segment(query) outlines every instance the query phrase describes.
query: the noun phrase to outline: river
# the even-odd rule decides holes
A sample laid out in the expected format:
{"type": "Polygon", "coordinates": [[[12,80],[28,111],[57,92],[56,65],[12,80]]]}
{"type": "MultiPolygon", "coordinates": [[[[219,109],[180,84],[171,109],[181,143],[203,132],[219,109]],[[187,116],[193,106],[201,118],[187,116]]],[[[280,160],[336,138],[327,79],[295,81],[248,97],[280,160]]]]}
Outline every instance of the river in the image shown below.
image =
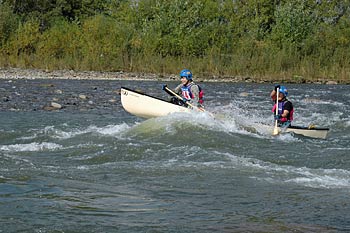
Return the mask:
{"type": "MultiPolygon", "coordinates": [[[[270,84],[234,83],[199,83],[205,91],[205,106],[216,118],[204,113],[194,114],[177,114],[146,120],[131,115],[122,108],[118,91],[121,86],[141,90],[150,95],[167,98],[166,93],[161,91],[161,81],[44,80],[0,80],[1,95],[0,131],[0,232],[191,232],[350,232],[350,118],[349,113],[350,85],[288,84],[289,98],[295,106],[294,125],[314,125],[331,129],[327,139],[314,139],[288,134],[274,136],[261,125],[273,124],[269,92],[274,86],[270,84]],[[51,101],[59,102],[64,108],[47,112],[43,107],[51,101]]],[[[176,82],[164,82],[170,87],[175,87],[176,82]]]]}

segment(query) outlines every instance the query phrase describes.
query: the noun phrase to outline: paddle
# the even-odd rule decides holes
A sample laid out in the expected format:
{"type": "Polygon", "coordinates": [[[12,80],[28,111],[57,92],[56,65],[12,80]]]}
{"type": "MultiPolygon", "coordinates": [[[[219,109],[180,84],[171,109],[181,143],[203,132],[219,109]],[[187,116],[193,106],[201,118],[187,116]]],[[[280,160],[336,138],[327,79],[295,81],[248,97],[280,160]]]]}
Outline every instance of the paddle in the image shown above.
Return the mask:
{"type": "Polygon", "coordinates": [[[174,93],[171,89],[167,88],[166,89],[167,85],[164,85],[164,83],[162,89],[168,94],[171,96],[175,96],[175,91],[174,93]]]}
{"type": "MultiPolygon", "coordinates": [[[[176,97],[177,98],[181,101],[183,101],[183,98],[170,89],[165,85],[164,87],[163,85],[163,89],[169,94],[176,97]]],[[[198,110],[203,112],[206,111],[202,108],[199,108],[195,107],[191,104],[188,102],[185,103],[193,109],[198,109],[198,110]]]]}
{"type": "MultiPolygon", "coordinates": [[[[278,104],[279,92],[279,88],[277,88],[276,99],[276,105],[275,114],[277,117],[278,113],[278,104]]],[[[278,121],[276,118],[275,122],[274,131],[273,130],[273,135],[278,135],[279,133],[278,125],[278,121]]]]}

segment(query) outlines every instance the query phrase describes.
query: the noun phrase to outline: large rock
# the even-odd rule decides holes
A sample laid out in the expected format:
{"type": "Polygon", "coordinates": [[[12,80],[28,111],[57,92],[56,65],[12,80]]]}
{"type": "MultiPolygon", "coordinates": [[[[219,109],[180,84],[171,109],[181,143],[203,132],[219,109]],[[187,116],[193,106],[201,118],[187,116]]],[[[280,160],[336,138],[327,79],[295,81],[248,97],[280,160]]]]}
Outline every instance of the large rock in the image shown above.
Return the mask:
{"type": "Polygon", "coordinates": [[[335,81],[327,81],[326,84],[331,85],[336,85],[339,84],[335,81]]]}
{"type": "Polygon", "coordinates": [[[79,98],[83,100],[86,100],[87,98],[87,96],[83,94],[79,94],[79,98]]]}
{"type": "Polygon", "coordinates": [[[58,103],[54,102],[51,102],[51,105],[53,108],[60,109],[62,108],[62,105],[58,103]]]}

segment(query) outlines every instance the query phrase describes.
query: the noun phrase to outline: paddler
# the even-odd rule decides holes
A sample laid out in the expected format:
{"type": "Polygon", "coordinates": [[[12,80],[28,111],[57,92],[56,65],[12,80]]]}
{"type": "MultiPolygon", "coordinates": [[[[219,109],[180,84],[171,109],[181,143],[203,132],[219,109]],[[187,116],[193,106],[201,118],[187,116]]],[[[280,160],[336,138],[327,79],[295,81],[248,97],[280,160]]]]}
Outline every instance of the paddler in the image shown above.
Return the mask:
{"type": "Polygon", "coordinates": [[[275,103],[272,109],[272,111],[274,114],[275,121],[276,119],[279,127],[288,127],[290,126],[293,119],[293,116],[294,110],[292,102],[287,99],[288,93],[287,87],[276,84],[273,90],[271,91],[270,96],[275,103]],[[276,116],[276,107],[277,89],[279,89],[278,104],[278,113],[276,116]]]}
{"type": "MultiPolygon", "coordinates": [[[[199,85],[195,84],[192,78],[192,72],[188,69],[183,69],[180,73],[180,77],[181,83],[175,88],[174,92],[182,97],[182,101],[179,101],[178,98],[172,97],[171,102],[176,104],[183,105],[188,105],[195,106],[199,108],[203,108],[203,94],[204,94],[202,89],[199,85]]],[[[163,88],[164,90],[164,85],[163,88]]]]}

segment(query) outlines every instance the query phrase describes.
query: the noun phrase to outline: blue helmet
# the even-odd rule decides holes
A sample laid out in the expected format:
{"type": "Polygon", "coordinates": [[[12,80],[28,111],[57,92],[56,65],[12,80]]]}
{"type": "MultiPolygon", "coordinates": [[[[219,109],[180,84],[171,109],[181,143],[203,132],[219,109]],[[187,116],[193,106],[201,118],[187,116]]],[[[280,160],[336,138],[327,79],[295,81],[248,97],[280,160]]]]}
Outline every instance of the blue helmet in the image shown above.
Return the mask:
{"type": "Polygon", "coordinates": [[[190,70],[186,69],[182,70],[180,73],[180,77],[185,77],[188,81],[192,81],[192,72],[190,70]]]}
{"type": "Polygon", "coordinates": [[[284,86],[280,86],[280,88],[279,92],[282,93],[286,98],[288,94],[288,91],[286,87],[284,86]]]}

